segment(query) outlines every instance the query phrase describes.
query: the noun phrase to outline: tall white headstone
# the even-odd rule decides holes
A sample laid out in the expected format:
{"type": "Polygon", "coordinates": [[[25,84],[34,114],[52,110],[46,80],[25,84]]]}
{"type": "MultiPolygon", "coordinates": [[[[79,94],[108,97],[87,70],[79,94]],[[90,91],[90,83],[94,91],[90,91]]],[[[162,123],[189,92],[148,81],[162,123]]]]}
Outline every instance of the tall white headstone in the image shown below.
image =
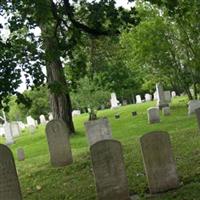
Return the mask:
{"type": "Polygon", "coordinates": [[[50,112],[48,117],[49,121],[53,120],[53,114],[51,113],[50,112]]]}
{"type": "Polygon", "coordinates": [[[5,122],[4,126],[5,130],[5,134],[6,142],[7,145],[12,144],[14,143],[13,136],[12,137],[12,132],[10,123],[6,122],[5,122]]]}
{"type": "Polygon", "coordinates": [[[141,96],[140,95],[136,95],[136,101],[137,105],[138,103],[142,103],[141,96]]]}
{"type": "Polygon", "coordinates": [[[156,90],[153,95],[153,99],[156,100],[158,99],[158,96],[156,90]]]}
{"type": "Polygon", "coordinates": [[[169,104],[165,101],[165,97],[163,88],[161,84],[159,83],[157,83],[156,86],[157,95],[158,99],[157,101],[157,105],[161,110],[163,107],[167,107],[168,105],[169,104]]]}
{"type": "Polygon", "coordinates": [[[153,100],[152,99],[152,95],[147,93],[146,95],[145,93],[145,98],[146,102],[153,100]]]}
{"type": "Polygon", "coordinates": [[[118,108],[120,106],[120,102],[117,100],[116,93],[111,93],[111,97],[110,101],[111,105],[111,109],[116,108],[118,108]]]}
{"type": "Polygon", "coordinates": [[[174,97],[176,96],[176,92],[174,91],[172,91],[171,96],[174,97]]]}
{"type": "Polygon", "coordinates": [[[42,125],[46,125],[46,123],[47,123],[44,115],[40,115],[39,119],[40,117],[40,122],[42,125]]]}
{"type": "Polygon", "coordinates": [[[12,135],[14,137],[18,137],[20,134],[20,130],[19,126],[17,122],[12,122],[10,123],[12,135]]]}
{"type": "Polygon", "coordinates": [[[34,119],[30,116],[27,117],[27,122],[28,126],[34,126],[35,128],[36,124],[36,123],[34,119]]]}

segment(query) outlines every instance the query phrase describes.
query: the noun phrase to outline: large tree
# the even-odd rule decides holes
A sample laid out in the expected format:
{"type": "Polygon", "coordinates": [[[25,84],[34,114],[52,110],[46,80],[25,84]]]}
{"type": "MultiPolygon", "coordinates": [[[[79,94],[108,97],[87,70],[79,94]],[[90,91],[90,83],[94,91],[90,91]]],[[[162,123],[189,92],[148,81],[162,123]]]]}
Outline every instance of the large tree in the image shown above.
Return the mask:
{"type": "Polygon", "coordinates": [[[86,0],[74,1],[70,4],[69,0],[60,0],[56,1],[50,0],[24,0],[20,1],[12,0],[3,0],[0,10],[1,15],[6,16],[8,20],[8,25],[11,33],[9,38],[6,42],[0,41],[4,62],[0,62],[0,65],[3,69],[0,74],[6,79],[2,79],[6,87],[1,92],[1,103],[5,100],[8,94],[17,94],[23,100],[22,96],[15,91],[21,81],[20,78],[21,71],[25,71],[27,79],[27,85],[31,85],[29,79],[33,79],[34,86],[38,86],[45,80],[41,70],[42,65],[46,65],[48,87],[50,91],[51,101],[51,107],[53,112],[54,118],[62,118],[66,123],[71,133],[75,132],[71,114],[71,102],[69,94],[68,86],[63,69],[61,58],[65,60],[69,59],[73,56],[71,52],[78,42],[82,31],[95,37],[102,35],[108,35],[119,34],[120,30],[125,23],[136,24],[134,16],[135,10],[127,11],[121,8],[116,9],[114,0],[100,0],[98,3],[93,1],[89,4],[86,0]],[[39,38],[35,37],[32,30],[39,26],[41,30],[41,35],[39,38]],[[6,77],[10,77],[10,81],[17,81],[10,86],[6,77]]]}

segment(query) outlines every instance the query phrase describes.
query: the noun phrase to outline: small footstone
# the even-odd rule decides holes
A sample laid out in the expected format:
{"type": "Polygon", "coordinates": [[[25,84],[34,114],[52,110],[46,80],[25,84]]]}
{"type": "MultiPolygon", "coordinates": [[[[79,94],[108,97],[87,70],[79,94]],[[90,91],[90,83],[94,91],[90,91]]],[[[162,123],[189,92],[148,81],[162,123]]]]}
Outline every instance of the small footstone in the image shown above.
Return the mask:
{"type": "Polygon", "coordinates": [[[173,156],[170,140],[168,133],[162,132],[153,132],[143,135],[140,140],[145,170],[148,181],[148,182],[150,193],[157,193],[166,191],[177,188],[179,186],[179,182],[176,170],[176,167],[175,162],[173,156]]]}
{"type": "Polygon", "coordinates": [[[163,115],[166,116],[170,115],[170,107],[163,107],[162,110],[163,115]]]}
{"type": "Polygon", "coordinates": [[[46,133],[48,144],[50,155],[51,164],[55,167],[59,167],[68,165],[72,163],[73,162],[71,148],[69,140],[69,133],[68,129],[66,125],[62,120],[54,119],[47,123],[46,128],[46,133]]]}
{"type": "Polygon", "coordinates": [[[92,145],[90,148],[92,162],[96,185],[97,195],[97,199],[100,200],[130,200],[128,189],[128,185],[127,178],[125,172],[125,168],[123,159],[122,148],[120,142],[113,140],[102,140],[92,145]]]}
{"type": "Polygon", "coordinates": [[[20,186],[16,170],[14,159],[12,153],[8,147],[4,145],[0,144],[0,200],[22,200],[22,198],[20,186]]]}
{"type": "Polygon", "coordinates": [[[17,157],[19,161],[21,161],[25,160],[25,156],[24,149],[22,148],[18,148],[17,151],[17,157]]]}

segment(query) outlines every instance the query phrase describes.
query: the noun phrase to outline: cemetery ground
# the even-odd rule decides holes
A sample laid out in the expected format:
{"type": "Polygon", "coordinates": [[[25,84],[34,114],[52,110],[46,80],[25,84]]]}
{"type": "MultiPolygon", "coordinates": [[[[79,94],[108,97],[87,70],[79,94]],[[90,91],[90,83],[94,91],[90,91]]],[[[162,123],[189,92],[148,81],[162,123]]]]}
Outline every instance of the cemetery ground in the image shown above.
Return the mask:
{"type": "MultiPolygon", "coordinates": [[[[118,109],[99,111],[98,114],[99,117],[107,117],[111,125],[113,138],[119,140],[123,146],[123,152],[126,168],[126,173],[128,177],[129,190],[132,195],[137,194],[142,199],[171,200],[171,199],[184,200],[200,200],[200,135],[196,122],[195,115],[190,117],[187,114],[187,99],[184,97],[178,97],[173,100],[171,107],[171,116],[163,116],[160,110],[161,119],[161,123],[152,124],[148,124],[147,115],[147,107],[155,106],[156,102],[151,102],[140,104],[136,104],[124,106],[118,109]],[[167,131],[170,135],[174,154],[177,166],[177,171],[180,179],[181,185],[178,189],[150,197],[146,178],[144,170],[139,140],[142,135],[148,132],[157,130],[167,131]],[[115,119],[115,113],[120,113],[120,119],[115,119]],[[137,111],[138,116],[132,116],[132,111],[137,111]]],[[[61,168],[54,168],[50,165],[48,149],[45,133],[45,126],[39,126],[33,136],[25,130],[22,136],[16,139],[16,144],[12,145],[11,148],[16,159],[16,152],[18,147],[23,147],[25,151],[26,159],[20,162],[15,159],[19,176],[22,191],[24,200],[95,200],[96,196],[94,179],[92,169],[88,143],[87,138],[85,133],[84,122],[88,120],[88,115],[84,114],[74,118],[75,126],[77,131],[76,135],[72,136],[70,140],[72,148],[74,163],[69,166],[61,168]]]]}

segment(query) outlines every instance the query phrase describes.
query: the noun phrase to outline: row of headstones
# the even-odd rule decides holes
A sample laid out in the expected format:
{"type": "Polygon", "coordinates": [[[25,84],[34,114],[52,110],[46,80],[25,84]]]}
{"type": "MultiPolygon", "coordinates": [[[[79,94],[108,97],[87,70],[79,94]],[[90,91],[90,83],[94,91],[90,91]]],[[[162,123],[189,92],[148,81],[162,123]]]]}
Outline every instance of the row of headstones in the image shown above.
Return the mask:
{"type": "MultiPolygon", "coordinates": [[[[95,180],[98,200],[108,200],[112,199],[119,200],[128,200],[129,199],[128,183],[124,165],[122,147],[120,142],[112,139],[112,135],[108,120],[104,118],[99,120],[88,122],[85,125],[87,132],[90,148],[93,169],[95,180]]],[[[153,132],[143,135],[140,140],[145,170],[149,186],[150,192],[154,193],[166,191],[170,189],[178,187],[179,183],[176,171],[176,167],[172,153],[169,135],[163,132],[153,132]]],[[[50,155],[51,162],[53,166],[64,166],[72,163],[73,161],[67,128],[64,122],[57,120],[51,120],[46,127],[46,132],[50,155]]],[[[1,158],[0,163],[0,199],[10,199],[21,200],[22,198],[14,161],[12,154],[8,147],[0,144],[0,154],[1,158]]]]}

